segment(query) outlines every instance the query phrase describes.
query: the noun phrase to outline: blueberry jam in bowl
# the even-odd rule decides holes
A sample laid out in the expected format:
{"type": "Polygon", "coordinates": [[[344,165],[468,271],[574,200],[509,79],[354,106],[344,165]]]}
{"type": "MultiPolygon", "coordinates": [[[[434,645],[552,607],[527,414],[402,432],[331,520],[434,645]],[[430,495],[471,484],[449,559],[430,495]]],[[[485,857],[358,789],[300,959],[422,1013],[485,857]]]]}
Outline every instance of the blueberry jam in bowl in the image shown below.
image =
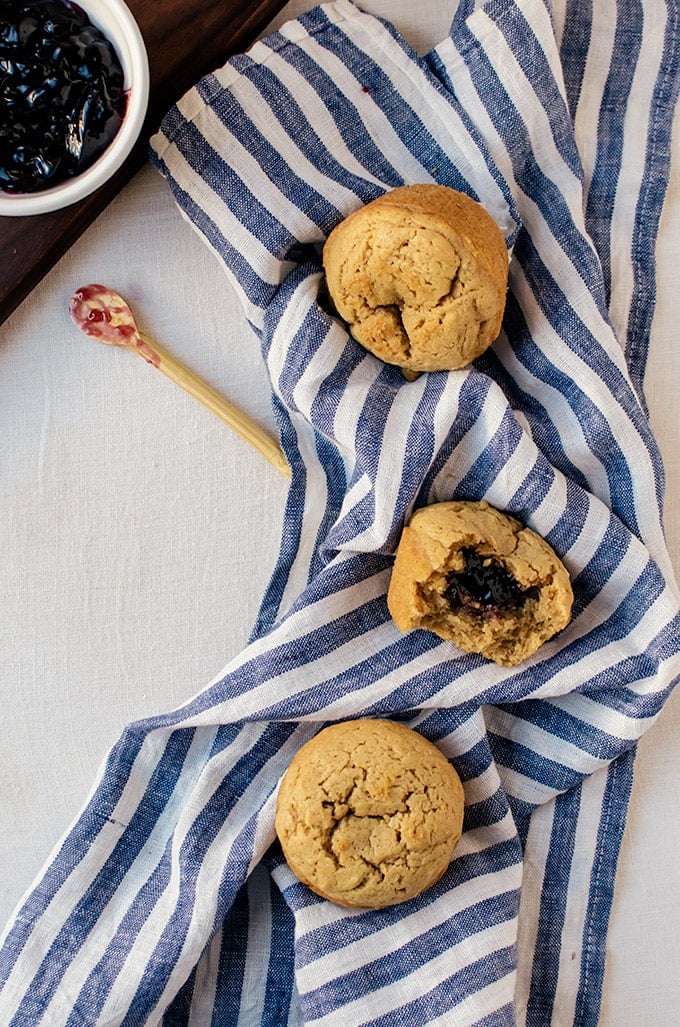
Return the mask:
{"type": "Polygon", "coordinates": [[[149,90],[148,61],[142,35],[126,4],[119,0],[0,0],[0,215],[20,216],[50,212],[74,204],[99,188],[123,163],[140,135],[147,109],[149,90]]]}

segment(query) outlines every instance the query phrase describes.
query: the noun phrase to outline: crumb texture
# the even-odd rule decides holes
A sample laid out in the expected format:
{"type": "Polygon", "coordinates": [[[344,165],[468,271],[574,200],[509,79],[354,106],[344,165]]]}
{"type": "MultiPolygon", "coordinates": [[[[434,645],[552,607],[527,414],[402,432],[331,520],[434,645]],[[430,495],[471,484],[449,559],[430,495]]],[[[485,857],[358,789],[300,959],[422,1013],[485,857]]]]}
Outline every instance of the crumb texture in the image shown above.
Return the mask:
{"type": "Polygon", "coordinates": [[[387,596],[389,610],[398,628],[404,632],[419,628],[429,630],[467,652],[478,653],[501,665],[514,666],[531,657],[542,644],[568,625],[571,615],[573,592],[568,572],[548,543],[530,528],[483,502],[443,502],[417,510],[401,534],[387,596]]]}
{"type": "Polygon", "coordinates": [[[381,359],[415,373],[460,368],[479,356],[498,336],[505,304],[508,270],[507,248],[500,229],[482,206],[468,196],[446,186],[424,184],[398,187],[354,212],[335,228],[325,244],[323,257],[328,290],[334,304],[355,339],[381,359]]]}
{"type": "Polygon", "coordinates": [[[457,773],[439,749],[415,731],[393,721],[362,719],[326,727],[295,755],[282,781],[278,797],[276,828],[287,861],[298,878],[318,894],[346,907],[382,908],[414,897],[437,881],[448,867],[462,830],[464,800],[463,789],[457,773]]]}

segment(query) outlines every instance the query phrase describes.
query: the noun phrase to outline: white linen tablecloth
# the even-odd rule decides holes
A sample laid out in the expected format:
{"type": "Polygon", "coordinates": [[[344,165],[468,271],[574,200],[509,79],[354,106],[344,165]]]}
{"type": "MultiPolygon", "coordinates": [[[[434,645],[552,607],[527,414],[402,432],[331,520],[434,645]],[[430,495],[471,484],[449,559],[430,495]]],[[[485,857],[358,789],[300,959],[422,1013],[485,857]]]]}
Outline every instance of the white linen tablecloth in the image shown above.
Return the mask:
{"type": "MultiPolygon", "coordinates": [[[[132,354],[99,347],[76,333],[66,313],[69,294],[85,281],[106,281],[129,298],[147,331],[266,425],[274,426],[260,351],[220,267],[179,216],[165,184],[154,171],[145,168],[0,330],[1,426],[5,455],[0,465],[0,496],[4,551],[0,564],[2,692],[2,922],[6,919],[87,796],[104,754],[127,722],[176,705],[195,693],[245,642],[276,554],[286,488],[275,472],[210,415],[132,354]]],[[[676,730],[680,709],[675,695],[640,745],[611,926],[602,1024],[673,1024],[680,994],[675,972],[678,960],[677,918],[680,907],[676,730]]],[[[680,570],[680,465],[675,387],[680,360],[673,338],[679,312],[680,186],[676,158],[659,244],[659,296],[645,390],[667,472],[667,534],[676,570],[680,570]]],[[[408,4],[364,3],[369,12],[388,17],[421,52],[446,35],[452,12],[446,2],[410,8],[408,4]]],[[[277,26],[311,5],[291,2],[276,20],[277,26]]]]}

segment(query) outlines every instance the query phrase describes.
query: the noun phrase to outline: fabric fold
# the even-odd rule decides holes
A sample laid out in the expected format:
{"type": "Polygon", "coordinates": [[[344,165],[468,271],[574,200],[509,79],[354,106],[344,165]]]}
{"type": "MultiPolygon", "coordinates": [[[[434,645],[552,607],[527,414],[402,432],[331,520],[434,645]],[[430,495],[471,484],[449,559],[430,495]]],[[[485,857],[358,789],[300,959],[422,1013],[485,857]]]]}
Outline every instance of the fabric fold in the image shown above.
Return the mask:
{"type": "MultiPolygon", "coordinates": [[[[570,28],[597,20],[586,3],[555,12],[540,0],[460,4],[448,39],[423,59],[385,22],[339,0],[312,9],[196,85],[166,116],[151,153],[184,214],[218,255],[263,351],[292,478],[279,556],[249,646],[197,697],[178,709],[130,726],[112,751],[90,800],[6,934],[0,957],[3,1022],[10,1024],[257,1023],[361,1024],[596,1023],[602,986],[604,939],[636,742],[658,715],[680,672],[678,593],[662,534],[663,472],[640,392],[650,311],[643,311],[638,276],[642,250],[653,273],[653,234],[638,232],[633,270],[623,271],[598,218],[614,226],[617,203],[597,207],[606,169],[582,160],[579,133],[612,129],[580,106],[592,37],[582,30],[578,70],[562,71],[562,54],[576,44],[570,28]],[[467,793],[464,834],[448,873],[421,898],[377,912],[343,910],[316,897],[292,876],[275,844],[273,823],[277,784],[294,751],[325,723],[342,717],[396,716],[438,744],[460,773],[467,793]],[[511,259],[508,303],[501,337],[471,368],[408,381],[359,347],[324,304],[319,249],[331,228],[353,209],[398,184],[432,181],[462,189],[481,201],[503,230],[511,259]],[[403,637],[392,623],[384,600],[394,551],[403,522],[416,507],[450,498],[483,499],[525,521],[551,543],[570,570],[576,598],[573,622],[520,668],[500,668],[421,631],[403,637]],[[635,297],[622,328],[609,313],[628,280],[635,297]]],[[[678,95],[667,85],[675,38],[669,13],[654,64],[640,46],[638,83],[648,97],[678,95]]],[[[614,19],[647,21],[642,7],[623,0],[609,5],[614,19]]],[[[665,173],[649,161],[639,173],[639,195],[649,204],[648,176],[665,173]]],[[[663,135],[660,118],[649,115],[655,155],[663,135]]],[[[630,184],[624,153],[617,180],[630,184]]],[[[657,188],[652,224],[664,197],[657,188]]]]}

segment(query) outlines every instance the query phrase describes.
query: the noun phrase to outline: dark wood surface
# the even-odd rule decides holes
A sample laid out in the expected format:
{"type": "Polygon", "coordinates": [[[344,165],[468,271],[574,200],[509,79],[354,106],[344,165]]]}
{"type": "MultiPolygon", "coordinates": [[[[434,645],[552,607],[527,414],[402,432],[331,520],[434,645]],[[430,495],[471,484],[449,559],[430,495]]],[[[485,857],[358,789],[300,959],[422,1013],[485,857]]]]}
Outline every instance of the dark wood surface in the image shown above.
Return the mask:
{"type": "Polygon", "coordinates": [[[96,192],[79,203],[59,212],[23,217],[0,217],[0,323],[4,321],[147,159],[147,142],[166,110],[204,74],[222,65],[229,56],[247,48],[285,4],[284,0],[126,0],[146,42],[150,68],[150,97],[148,115],[138,145],[118,173],[96,192]]]}

